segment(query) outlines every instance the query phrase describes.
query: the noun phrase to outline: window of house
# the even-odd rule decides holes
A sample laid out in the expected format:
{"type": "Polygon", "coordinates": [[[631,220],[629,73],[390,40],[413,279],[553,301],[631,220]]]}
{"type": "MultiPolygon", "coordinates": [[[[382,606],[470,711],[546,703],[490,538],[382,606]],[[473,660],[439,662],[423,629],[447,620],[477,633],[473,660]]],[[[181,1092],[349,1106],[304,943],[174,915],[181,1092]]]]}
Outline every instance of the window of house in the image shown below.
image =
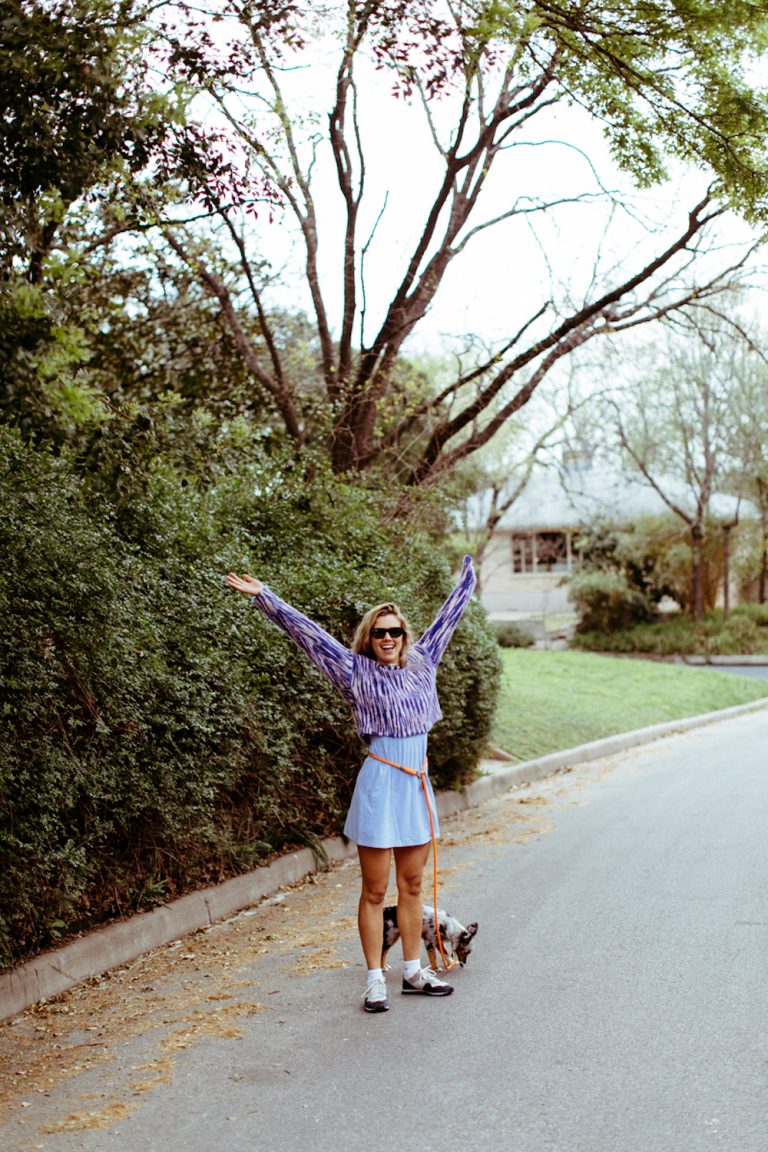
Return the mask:
{"type": "Polygon", "coordinates": [[[543,570],[549,572],[566,572],[570,569],[568,563],[569,555],[566,534],[560,531],[538,532],[535,537],[536,549],[536,567],[539,571],[543,570]]]}
{"type": "Polygon", "coordinates": [[[518,574],[531,573],[534,569],[534,552],[533,545],[534,541],[531,536],[519,535],[511,537],[513,571],[518,574]]]}
{"type": "Polygon", "coordinates": [[[543,531],[534,533],[512,535],[510,539],[512,554],[512,569],[515,574],[568,573],[571,569],[571,551],[567,534],[561,531],[543,531]]]}

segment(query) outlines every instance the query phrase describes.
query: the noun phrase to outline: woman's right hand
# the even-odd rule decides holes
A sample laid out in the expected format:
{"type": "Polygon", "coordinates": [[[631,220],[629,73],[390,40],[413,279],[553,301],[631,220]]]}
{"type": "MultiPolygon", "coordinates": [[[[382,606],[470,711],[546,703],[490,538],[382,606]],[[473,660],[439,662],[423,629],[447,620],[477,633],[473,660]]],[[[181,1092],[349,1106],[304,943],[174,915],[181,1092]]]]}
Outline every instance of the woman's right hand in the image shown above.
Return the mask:
{"type": "Polygon", "coordinates": [[[258,596],[262,591],[264,586],[262,582],[246,574],[241,577],[235,573],[231,572],[226,576],[226,581],[229,586],[234,589],[249,596],[258,596]]]}

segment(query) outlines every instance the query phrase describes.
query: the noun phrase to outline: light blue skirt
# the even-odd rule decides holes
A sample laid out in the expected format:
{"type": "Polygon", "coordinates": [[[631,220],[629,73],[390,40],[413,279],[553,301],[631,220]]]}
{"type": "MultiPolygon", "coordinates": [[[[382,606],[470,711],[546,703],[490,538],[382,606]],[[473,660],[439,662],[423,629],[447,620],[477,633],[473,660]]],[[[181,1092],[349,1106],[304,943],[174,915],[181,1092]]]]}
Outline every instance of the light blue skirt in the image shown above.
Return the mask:
{"type": "MultiPolygon", "coordinates": [[[[431,841],[430,819],[421,779],[369,756],[364,761],[358,774],[353,795],[344,828],[344,835],[359,845],[384,848],[420,845],[431,841]]],[[[389,761],[420,772],[426,755],[427,737],[426,733],[403,738],[373,736],[368,750],[389,761]]],[[[427,775],[426,784],[435,827],[435,835],[439,837],[439,827],[431,783],[427,775]]]]}

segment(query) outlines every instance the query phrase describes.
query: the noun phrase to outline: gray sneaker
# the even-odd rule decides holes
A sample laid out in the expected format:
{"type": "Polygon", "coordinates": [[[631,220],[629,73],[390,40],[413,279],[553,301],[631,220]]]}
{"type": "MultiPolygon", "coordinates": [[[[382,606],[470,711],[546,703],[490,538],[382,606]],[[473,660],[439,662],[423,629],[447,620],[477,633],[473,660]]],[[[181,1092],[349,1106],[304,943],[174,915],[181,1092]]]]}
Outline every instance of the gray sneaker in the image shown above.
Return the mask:
{"type": "Polygon", "coordinates": [[[364,1010],[371,1013],[378,1012],[385,1012],[390,1008],[387,996],[386,982],[383,978],[377,979],[367,986],[363,994],[364,1004],[364,1010]]]}
{"type": "Polygon", "coordinates": [[[410,980],[403,977],[402,988],[402,994],[420,994],[432,996],[446,996],[451,994],[454,990],[452,986],[439,979],[432,968],[423,968],[410,980]]]}

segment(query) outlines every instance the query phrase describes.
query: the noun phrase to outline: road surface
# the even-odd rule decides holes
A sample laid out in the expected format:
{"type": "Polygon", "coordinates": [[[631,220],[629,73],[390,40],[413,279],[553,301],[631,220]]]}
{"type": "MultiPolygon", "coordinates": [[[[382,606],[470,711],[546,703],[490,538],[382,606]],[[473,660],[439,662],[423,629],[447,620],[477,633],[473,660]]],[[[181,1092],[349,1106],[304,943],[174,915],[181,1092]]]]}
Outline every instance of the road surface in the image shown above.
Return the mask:
{"type": "Polygon", "coordinates": [[[768,679],[768,662],[763,663],[745,664],[717,664],[687,665],[690,667],[708,668],[720,672],[726,672],[737,675],[746,676],[759,679],[768,679]]]}
{"type": "Polygon", "coordinates": [[[351,861],[227,923],[186,939],[2,1027],[0,1147],[6,1152],[219,1152],[302,1151],[437,1152],[463,1148],[488,1152],[768,1152],[768,709],[676,735],[507,794],[443,824],[441,902],[463,921],[481,925],[467,967],[451,975],[456,994],[440,1001],[399,996],[396,950],[392,950],[391,1011],[370,1017],[360,1010],[364,976],[354,924],[358,875],[351,861]]]}

